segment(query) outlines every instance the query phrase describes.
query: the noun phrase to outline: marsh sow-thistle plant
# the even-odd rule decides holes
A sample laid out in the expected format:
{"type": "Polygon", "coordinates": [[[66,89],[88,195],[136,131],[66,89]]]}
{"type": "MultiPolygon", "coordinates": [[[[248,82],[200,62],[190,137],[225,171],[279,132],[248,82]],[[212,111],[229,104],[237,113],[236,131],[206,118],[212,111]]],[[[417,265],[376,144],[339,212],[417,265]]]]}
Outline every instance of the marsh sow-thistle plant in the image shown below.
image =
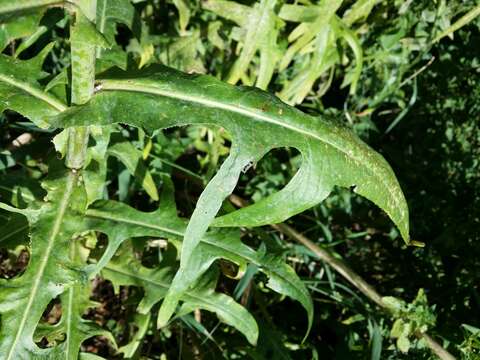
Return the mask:
{"type": "MultiPolygon", "coordinates": [[[[175,314],[183,314],[199,309],[215,312],[222,321],[238,329],[254,345],[258,336],[257,324],[249,312],[227,295],[216,291],[217,273],[214,261],[224,258],[244,269],[249,264],[256,265],[268,278],[267,287],[299,302],[306,309],[309,330],[313,317],[312,301],[305,286],[282,258],[263,250],[256,250],[242,243],[238,231],[238,227],[253,227],[281,222],[319,203],[326,198],[335,186],[351,188],[383,209],[396,225],[405,241],[409,242],[407,205],[395,176],[383,157],[368,147],[349,130],[325,118],[310,116],[286,104],[267,92],[249,87],[234,86],[206,75],[186,74],[159,64],[137,69],[117,67],[112,60],[127,56],[115,43],[115,23],[131,26],[135,10],[127,0],[33,0],[21,1],[1,0],[2,50],[17,38],[26,38],[23,43],[34,43],[39,36],[39,21],[49,8],[58,7],[68,14],[71,68],[56,75],[48,82],[41,66],[55,44],[48,44],[33,58],[21,59],[22,48],[0,56],[0,110],[12,110],[22,115],[39,127],[53,132],[55,146],[62,158],[50,161],[47,177],[40,180],[43,191],[32,193],[22,191],[21,183],[11,188],[11,197],[0,204],[1,208],[12,213],[12,217],[26,217],[29,227],[29,262],[23,274],[0,282],[0,358],[5,359],[77,359],[83,340],[99,334],[112,338],[106,330],[81,317],[89,303],[89,281],[99,273],[117,285],[134,285],[144,287],[143,297],[137,309],[138,314],[149,316],[153,306],[161,302],[156,321],[159,328],[165,326],[175,314]],[[127,141],[119,141],[118,123],[140,128],[149,133],[170,127],[197,124],[217,125],[229,133],[232,141],[228,156],[201,193],[190,219],[178,218],[170,179],[164,176],[160,193],[148,170],[134,161],[135,148],[127,141]],[[218,216],[223,201],[232,193],[243,170],[273,149],[292,146],[302,154],[302,163],[297,173],[283,189],[250,206],[218,216]],[[104,199],[103,192],[108,165],[107,157],[116,157],[133,173],[141,173],[141,184],[153,200],[159,200],[158,209],[146,214],[124,203],[104,199]],[[159,268],[146,268],[133,256],[127,240],[145,237],[165,238],[178,248],[180,262],[164,261],[159,268]],[[81,244],[81,238],[101,233],[109,239],[102,256],[94,257],[81,244]],[[62,317],[55,326],[39,322],[49,303],[58,297],[62,305],[62,317]],[[52,339],[48,347],[40,348],[37,343],[41,338],[52,339]]],[[[235,65],[231,76],[236,78],[241,65],[235,65]]]]}

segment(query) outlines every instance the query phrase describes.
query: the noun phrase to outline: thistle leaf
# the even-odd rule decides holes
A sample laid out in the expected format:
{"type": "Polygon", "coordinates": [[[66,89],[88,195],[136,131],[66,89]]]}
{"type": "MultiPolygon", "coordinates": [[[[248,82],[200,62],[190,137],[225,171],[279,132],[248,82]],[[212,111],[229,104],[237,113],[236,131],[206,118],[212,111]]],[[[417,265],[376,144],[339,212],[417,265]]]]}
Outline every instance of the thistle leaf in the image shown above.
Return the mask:
{"type": "Polygon", "coordinates": [[[185,31],[188,25],[191,14],[190,10],[187,4],[184,0],[172,0],[179,13],[179,19],[180,31],[183,32],[185,31]]]}
{"type": "MultiPolygon", "coordinates": [[[[165,180],[159,209],[150,213],[141,212],[121,203],[112,201],[99,201],[93,204],[87,212],[87,227],[105,233],[109,239],[108,245],[102,257],[91,272],[95,273],[103,269],[121,244],[129,238],[148,236],[166,238],[175,242],[180,245],[187,227],[187,221],[177,217],[173,197],[172,184],[167,180],[165,180]]],[[[307,289],[292,269],[279,258],[263,252],[257,252],[242,243],[236,231],[215,230],[204,235],[196,251],[197,256],[193,259],[185,273],[186,281],[191,284],[210,268],[214,261],[218,259],[226,259],[244,268],[249,264],[255,265],[270,278],[267,286],[277,292],[290,297],[300,302],[307,312],[309,328],[313,319],[313,304],[307,289]]]]}
{"type": "Polygon", "coordinates": [[[132,26],[134,14],[134,8],[129,0],[97,0],[97,8],[96,25],[99,32],[103,34],[109,43],[114,43],[116,32],[116,24],[121,23],[131,28],[132,26]]]}
{"type": "Polygon", "coordinates": [[[1,21],[0,28],[0,50],[3,51],[7,46],[11,42],[16,39],[26,37],[34,34],[37,29],[39,29],[38,23],[43,15],[42,13],[37,13],[33,14],[29,14],[1,21]]]}
{"type": "Polygon", "coordinates": [[[384,158],[359,140],[352,131],[324,118],[309,116],[283,103],[274,97],[257,89],[231,86],[208,76],[198,75],[192,76],[162,66],[131,73],[122,73],[100,81],[101,90],[85,105],[71,108],[57,116],[53,121],[59,127],[98,125],[109,125],[115,123],[125,123],[152,131],[173,126],[208,123],[223,127],[232,135],[233,142],[230,154],[201,195],[186,230],[182,247],[181,265],[160,312],[161,324],[167,322],[174,310],[181,294],[190,284],[186,275],[190,264],[199,260],[193,259],[196,247],[213,221],[225,198],[232,193],[244,167],[256,162],[272,149],[282,147],[295,147],[301,152],[303,162],[297,173],[284,189],[248,207],[241,209],[215,220],[214,226],[257,226],[280,222],[319,203],[327,197],[335,185],[353,188],[355,192],[371,200],[386,212],[397,226],[405,242],[409,243],[408,226],[408,208],[403,194],[392,170],[384,158]]]}
{"type": "MultiPolygon", "coordinates": [[[[152,306],[164,298],[167,293],[172,280],[174,272],[172,268],[166,267],[152,269],[142,266],[140,262],[130,256],[132,249],[125,245],[118,255],[113,258],[102,271],[102,275],[111,281],[115,286],[126,285],[141,286],[144,290],[145,294],[138,307],[138,311],[142,314],[148,314],[152,306]]],[[[214,312],[226,323],[236,328],[245,335],[250,343],[255,344],[258,336],[258,329],[255,320],[249,312],[227,295],[215,292],[215,287],[217,280],[217,272],[209,271],[198,283],[182,295],[183,305],[179,312],[185,314],[199,308],[214,312]]]]}
{"type": "MultiPolygon", "coordinates": [[[[125,24],[128,28],[132,29],[133,22],[135,11],[133,6],[129,0],[97,0],[96,23],[96,27],[99,33],[103,34],[106,40],[110,44],[115,44],[115,36],[117,32],[117,23],[125,24]]],[[[105,50],[98,46],[96,50],[97,64],[97,69],[106,66],[110,67],[114,64],[121,67],[126,67],[127,60],[127,56],[118,45],[114,45],[110,48],[105,50]]]]}
{"type": "Polygon", "coordinates": [[[370,13],[375,5],[381,2],[383,0],[357,0],[350,9],[346,11],[343,17],[343,20],[347,26],[350,26],[357,21],[361,19],[365,19],[370,13]]]}
{"type": "Polygon", "coordinates": [[[94,322],[82,318],[82,316],[91,303],[89,299],[90,293],[89,286],[77,284],[67,289],[60,297],[62,305],[62,316],[59,322],[54,325],[45,326],[40,325],[35,333],[35,337],[40,338],[44,336],[47,337],[54,335],[64,337],[64,341],[57,345],[51,348],[48,358],[53,359],[59,359],[74,360],[78,359],[81,345],[84,341],[92,337],[101,335],[107,338],[111,343],[115,345],[115,341],[111,333],[104,329],[94,322]]]}
{"type": "Polygon", "coordinates": [[[335,15],[343,1],[339,0],[332,1],[324,0],[317,5],[304,6],[295,4],[285,4],[281,9],[279,15],[283,20],[301,23],[289,34],[290,45],[280,62],[279,69],[284,70],[295,57],[300,57],[304,64],[285,85],[279,94],[280,98],[292,104],[300,104],[311,91],[316,81],[337,63],[340,59],[336,44],[339,40],[344,39],[353,52],[355,60],[355,67],[352,73],[344,79],[342,86],[350,85],[350,93],[354,94],[363,66],[363,52],[355,33],[349,29],[343,21],[335,15]]]}
{"type": "Polygon", "coordinates": [[[78,174],[71,172],[65,174],[63,171],[54,175],[52,170],[52,180],[45,182],[44,187],[48,191],[47,200],[33,216],[31,210],[22,210],[27,216],[30,224],[31,234],[31,242],[30,261],[25,272],[18,277],[0,282],[0,310],[2,321],[0,332],[0,352],[5,360],[37,358],[46,357],[56,349],[41,349],[34,343],[33,335],[42,314],[49,302],[60,294],[69,286],[84,279],[84,274],[69,257],[70,240],[74,234],[82,230],[80,222],[76,221],[78,212],[85,206],[85,197],[81,187],[78,187],[78,174]]]}
{"type": "Polygon", "coordinates": [[[52,44],[43,49],[39,55],[32,59],[24,61],[12,58],[5,55],[0,55],[0,111],[8,110],[13,110],[27,117],[39,127],[48,127],[47,119],[61,111],[66,110],[66,105],[52,95],[44,91],[37,81],[46,75],[40,70],[44,60],[53,45],[52,44]]]}
{"type": "MultiPolygon", "coordinates": [[[[322,117],[312,117],[286,105],[271,95],[253,88],[233,87],[209,76],[189,75],[160,66],[129,74],[123,73],[114,78],[99,80],[101,89],[88,104],[71,108],[53,119],[57,127],[107,125],[115,123],[125,123],[152,131],[158,129],[189,124],[208,123],[223,127],[232,134],[233,143],[229,158],[225,162],[212,182],[223,182],[214,190],[229,195],[225,180],[233,176],[235,182],[244,165],[257,161],[271,149],[285,146],[297,148],[302,154],[303,164],[295,176],[283,190],[255,204],[215,220],[216,226],[256,226],[280,222],[322,201],[330,192],[334,185],[354,188],[355,192],[371,200],[385,211],[398,227],[405,241],[409,242],[408,229],[408,209],[403,195],[391,168],[383,158],[357,138],[349,129],[322,117]]],[[[207,196],[213,196],[209,184],[198,202],[207,196]]]]}
{"type": "Polygon", "coordinates": [[[25,0],[17,2],[13,2],[9,0],[0,0],[0,13],[4,16],[9,15],[14,16],[14,14],[23,14],[27,13],[41,10],[47,6],[56,5],[65,1],[59,0],[25,0]]]}

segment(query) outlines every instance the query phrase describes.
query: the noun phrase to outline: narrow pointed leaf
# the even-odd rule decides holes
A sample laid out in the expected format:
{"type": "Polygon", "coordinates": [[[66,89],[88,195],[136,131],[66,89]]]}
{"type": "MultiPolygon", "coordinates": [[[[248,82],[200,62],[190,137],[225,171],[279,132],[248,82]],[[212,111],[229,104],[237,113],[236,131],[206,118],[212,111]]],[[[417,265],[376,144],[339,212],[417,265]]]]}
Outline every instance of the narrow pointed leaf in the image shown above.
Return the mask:
{"type": "Polygon", "coordinates": [[[330,20],[342,4],[343,0],[323,0],[319,2],[319,4],[314,6],[284,5],[288,7],[284,10],[281,10],[280,15],[289,20],[297,19],[304,20],[300,25],[296,27],[290,35],[289,40],[294,42],[289,47],[286,52],[280,63],[280,70],[285,69],[289,64],[297,53],[307,46],[316,36],[321,36],[326,27],[328,28],[330,20]],[[299,15],[308,11],[312,17],[305,18],[299,15]],[[295,6],[295,11],[291,11],[293,6],[295,6]]]}
{"type": "Polygon", "coordinates": [[[173,0],[173,2],[179,13],[179,21],[180,29],[182,32],[186,30],[191,14],[190,10],[187,4],[184,0],[173,0]]]}
{"type": "Polygon", "coordinates": [[[357,20],[364,19],[369,15],[375,5],[381,2],[383,0],[357,0],[349,10],[348,10],[343,17],[343,20],[348,27],[357,21],[357,20]]]}
{"type": "Polygon", "coordinates": [[[471,22],[480,15],[480,5],[478,5],[472,9],[468,12],[446,29],[436,36],[433,42],[437,42],[441,39],[446,36],[452,36],[453,33],[462,27],[470,23],[471,22]]]}
{"type": "Polygon", "coordinates": [[[277,62],[279,58],[279,51],[277,43],[277,39],[281,23],[274,11],[277,0],[263,0],[257,3],[251,8],[229,1],[219,0],[210,0],[204,3],[205,8],[214,12],[221,16],[234,21],[241,26],[241,31],[243,35],[241,40],[241,51],[230,72],[227,81],[233,84],[237,83],[246,73],[257,51],[260,53],[260,64],[256,86],[262,89],[267,87],[272,77],[277,62]]]}

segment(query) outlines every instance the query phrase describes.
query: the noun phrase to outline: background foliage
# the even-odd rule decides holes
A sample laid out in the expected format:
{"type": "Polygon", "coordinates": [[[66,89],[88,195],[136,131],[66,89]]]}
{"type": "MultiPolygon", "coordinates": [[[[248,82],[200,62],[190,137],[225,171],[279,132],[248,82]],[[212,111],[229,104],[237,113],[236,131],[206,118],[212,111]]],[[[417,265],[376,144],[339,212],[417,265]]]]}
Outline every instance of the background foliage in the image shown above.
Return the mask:
{"type": "MultiPolygon", "coordinates": [[[[143,67],[159,62],[186,72],[208,73],[227,82],[257,86],[276,94],[283,100],[311,114],[327,114],[352,127],[364,140],[385,156],[395,171],[410,206],[411,238],[426,243],[424,248],[405,247],[395,227],[378,208],[347,189],[338,189],[323,203],[289,220],[289,224],[317,243],[334,252],[409,315],[397,320],[379,310],[308,250],[268,227],[243,230],[242,241],[257,249],[278,252],[295,269],[313,295],[315,316],[310,336],[302,343],[307,324],[303,309],[297,302],[273,292],[257,266],[249,265],[239,283],[230,278],[236,271],[229,262],[221,262],[222,274],[217,287],[247,307],[261,327],[257,348],[249,345],[245,337],[204,310],[180,317],[159,331],[148,315],[135,310],[145,294],[133,279],[115,276],[115,267],[125,269],[123,253],[135,253],[134,271],[148,273],[163,259],[176,256],[165,250],[165,242],[158,234],[129,242],[91,284],[91,296],[83,301],[95,301],[81,317],[97,324],[99,335],[84,341],[81,350],[108,358],[245,358],[426,359],[431,356],[422,343],[402,334],[408,323],[427,324],[447,349],[462,359],[479,359],[480,346],[480,301],[478,283],[480,269],[478,245],[480,187],[479,72],[479,20],[475,19],[452,35],[434,40],[476,5],[475,1],[272,1],[136,1],[132,14],[117,14],[119,22],[104,34],[129,56],[124,57],[113,48],[98,66],[98,72],[114,64],[121,67],[143,67]],[[100,328],[110,331],[118,347],[105,334],[100,328]]],[[[148,138],[142,131],[125,126],[119,129],[124,138],[113,137],[109,153],[108,180],[105,198],[122,201],[141,211],[154,210],[159,196],[156,184],[173,183],[178,214],[189,218],[199,194],[228,153],[231,140],[222,128],[198,126],[170,129],[148,138]],[[136,164],[141,158],[150,175],[139,178],[136,164]]],[[[7,111],[1,117],[0,200],[19,207],[24,196],[42,195],[42,189],[23,186],[14,196],[4,188],[46,177],[47,163],[57,156],[48,131],[40,129],[16,113],[7,111]],[[29,143],[19,147],[14,140],[28,133],[29,143]]],[[[43,66],[51,76],[41,81],[62,85],[70,60],[68,53],[68,19],[58,7],[45,12],[33,33],[11,35],[15,29],[2,30],[4,53],[26,60],[35,56],[51,42],[56,41],[43,66]]],[[[300,166],[299,152],[289,148],[273,151],[243,174],[235,194],[254,202],[282,188],[300,166]]],[[[29,257],[24,245],[29,230],[24,217],[0,211],[0,276],[9,279],[23,271],[29,257]]],[[[108,241],[89,232],[83,239],[84,251],[102,254],[108,241]]],[[[57,298],[43,315],[45,330],[60,319],[62,304],[57,298]]],[[[40,330],[37,341],[44,346],[62,340],[45,337],[40,330]]]]}

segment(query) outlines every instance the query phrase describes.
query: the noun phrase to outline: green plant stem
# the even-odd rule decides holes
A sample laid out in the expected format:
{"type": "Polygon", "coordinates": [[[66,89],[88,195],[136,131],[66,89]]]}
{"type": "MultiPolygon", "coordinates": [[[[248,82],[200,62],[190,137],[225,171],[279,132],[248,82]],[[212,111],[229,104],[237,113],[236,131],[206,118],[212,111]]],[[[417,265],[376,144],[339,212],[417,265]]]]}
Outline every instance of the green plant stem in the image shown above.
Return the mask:
{"type": "MultiPolygon", "coordinates": [[[[293,239],[311,250],[318,258],[326,263],[353,285],[369,299],[388,312],[392,314],[392,309],[383,301],[383,297],[377,292],[373,286],[369,284],[358,274],[340,259],[336,258],[327,250],[318,246],[312,241],[288,225],[283,223],[270,225],[283,234],[293,239]]],[[[421,332],[417,332],[416,335],[418,339],[423,339],[431,351],[442,360],[455,360],[455,357],[442,347],[442,346],[426,333],[421,332]]],[[[238,207],[243,207],[248,204],[245,200],[235,195],[230,195],[230,201],[238,207]]]]}
{"type": "MultiPolygon", "coordinates": [[[[85,103],[90,100],[94,92],[95,71],[96,47],[84,37],[88,30],[89,21],[95,23],[96,17],[96,0],[74,0],[73,2],[76,6],[74,12],[75,19],[71,31],[72,86],[72,103],[76,105],[80,105],[85,103]]],[[[89,131],[88,127],[73,127],[69,131],[68,149],[66,159],[66,166],[72,169],[80,169],[84,166],[89,136],[89,131]]]]}
{"type": "Polygon", "coordinates": [[[73,169],[81,169],[85,163],[87,144],[88,146],[89,132],[87,127],[73,127],[75,128],[68,129],[69,133],[68,146],[67,150],[66,163],[67,167],[73,169]]]}

